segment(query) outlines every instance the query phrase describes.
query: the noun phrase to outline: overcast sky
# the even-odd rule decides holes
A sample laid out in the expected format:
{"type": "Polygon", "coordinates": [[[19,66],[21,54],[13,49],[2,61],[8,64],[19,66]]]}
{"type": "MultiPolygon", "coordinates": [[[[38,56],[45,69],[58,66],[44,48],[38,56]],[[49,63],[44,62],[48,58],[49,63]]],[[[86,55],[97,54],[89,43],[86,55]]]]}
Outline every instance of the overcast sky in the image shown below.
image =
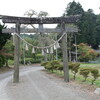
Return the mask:
{"type": "MultiPolygon", "coordinates": [[[[49,16],[56,17],[58,17],[62,15],[69,2],[71,2],[74,0],[1,0],[0,3],[1,4],[0,7],[0,15],[4,15],[19,16],[23,16],[25,12],[31,9],[35,10],[36,12],[45,11],[49,13],[49,16]]],[[[76,2],[80,2],[80,3],[86,12],[89,8],[93,9],[93,10],[95,14],[99,14],[100,12],[100,8],[99,10],[100,4],[100,0],[75,0],[76,2]]]]}
{"type": "MultiPolygon", "coordinates": [[[[72,0],[1,0],[0,3],[1,4],[0,7],[0,14],[2,15],[6,15],[19,16],[23,16],[26,11],[30,9],[32,9],[36,11],[37,12],[41,11],[45,11],[49,13],[49,16],[60,16],[62,15],[64,11],[67,6],[68,3],[74,1],[72,0]]],[[[99,14],[100,12],[100,8],[99,10],[100,4],[100,0],[74,0],[77,2],[79,1],[84,9],[85,11],[90,8],[93,9],[96,14],[99,14]]]]}

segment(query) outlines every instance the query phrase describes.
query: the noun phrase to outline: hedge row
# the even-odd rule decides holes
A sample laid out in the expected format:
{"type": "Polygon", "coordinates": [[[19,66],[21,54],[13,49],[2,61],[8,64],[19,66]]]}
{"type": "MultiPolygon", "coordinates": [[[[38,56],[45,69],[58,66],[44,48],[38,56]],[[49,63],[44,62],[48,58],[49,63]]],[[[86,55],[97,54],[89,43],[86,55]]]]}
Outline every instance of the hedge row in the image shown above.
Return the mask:
{"type": "MultiPolygon", "coordinates": [[[[69,67],[69,71],[70,69],[73,74],[74,81],[76,78],[76,74],[78,73],[83,76],[85,80],[83,81],[87,81],[86,80],[89,76],[90,75],[94,78],[92,79],[91,84],[95,84],[94,83],[99,76],[100,76],[99,71],[98,69],[92,68],[80,68],[80,63],[76,63],[78,62],[74,63],[70,62],[68,65],[69,67]]],[[[41,66],[45,66],[43,67],[47,70],[49,70],[53,72],[54,70],[58,70],[63,71],[63,64],[59,61],[51,61],[47,62],[43,62],[42,61],[41,66]]]]}
{"type": "MultiPolygon", "coordinates": [[[[27,64],[32,63],[30,64],[37,63],[41,63],[41,59],[38,59],[36,60],[32,58],[25,58],[25,62],[27,64]]],[[[21,64],[24,64],[24,61],[22,60],[21,59],[21,64]]]]}

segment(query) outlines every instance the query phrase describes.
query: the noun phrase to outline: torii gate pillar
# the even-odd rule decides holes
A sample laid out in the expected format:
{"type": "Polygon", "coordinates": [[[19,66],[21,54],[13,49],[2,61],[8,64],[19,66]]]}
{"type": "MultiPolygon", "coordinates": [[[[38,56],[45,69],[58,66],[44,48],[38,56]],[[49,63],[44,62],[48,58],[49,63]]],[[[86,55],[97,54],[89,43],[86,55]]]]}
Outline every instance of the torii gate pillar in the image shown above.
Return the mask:
{"type": "Polygon", "coordinates": [[[68,60],[67,47],[67,35],[66,37],[67,34],[65,34],[65,25],[65,23],[63,21],[61,24],[61,34],[64,34],[66,35],[65,36],[63,36],[62,41],[62,46],[63,60],[63,66],[64,76],[64,80],[65,82],[69,82],[69,71],[68,64],[68,60]]]}
{"type": "MultiPolygon", "coordinates": [[[[15,36],[15,40],[14,44],[15,42],[14,55],[14,72],[13,81],[14,83],[18,83],[19,81],[19,65],[20,51],[20,39],[16,34],[15,36]]],[[[19,34],[20,34],[20,25],[18,21],[16,24],[16,33],[19,34]]]]}

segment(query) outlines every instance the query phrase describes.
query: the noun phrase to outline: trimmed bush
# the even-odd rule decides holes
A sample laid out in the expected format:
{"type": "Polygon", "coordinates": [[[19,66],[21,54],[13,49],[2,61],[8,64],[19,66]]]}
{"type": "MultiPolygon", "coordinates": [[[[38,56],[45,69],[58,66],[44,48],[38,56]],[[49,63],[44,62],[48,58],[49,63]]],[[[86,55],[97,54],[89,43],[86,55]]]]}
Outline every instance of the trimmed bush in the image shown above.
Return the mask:
{"type": "Polygon", "coordinates": [[[45,67],[45,69],[49,70],[53,72],[54,69],[51,62],[48,62],[45,67]]]}
{"type": "Polygon", "coordinates": [[[93,77],[92,84],[91,82],[92,86],[96,80],[100,75],[99,74],[99,70],[94,68],[91,69],[91,74],[93,77]]]}
{"type": "Polygon", "coordinates": [[[74,75],[74,81],[76,78],[76,74],[77,74],[79,69],[80,63],[72,63],[72,62],[68,64],[69,68],[72,72],[74,75]]]}
{"type": "Polygon", "coordinates": [[[43,62],[42,61],[41,66],[46,66],[48,62],[43,62]]]}
{"type": "Polygon", "coordinates": [[[56,70],[59,66],[60,62],[56,60],[52,61],[51,60],[51,65],[53,68],[53,70],[56,70]]]}
{"type": "Polygon", "coordinates": [[[56,61],[43,62],[40,64],[45,67],[45,69],[53,71],[54,70],[56,70],[60,67],[61,63],[59,61],[55,60],[56,61]]]}
{"type": "Polygon", "coordinates": [[[85,78],[84,81],[86,81],[86,79],[87,79],[89,74],[91,70],[90,68],[81,68],[80,71],[80,75],[81,75],[85,78]]]}
{"type": "Polygon", "coordinates": [[[57,68],[56,69],[60,71],[63,71],[63,64],[59,64],[57,68]]]}
{"type": "Polygon", "coordinates": [[[49,62],[47,61],[48,62],[42,62],[41,65],[42,67],[43,65],[46,70],[47,68],[46,67],[49,62]]]}

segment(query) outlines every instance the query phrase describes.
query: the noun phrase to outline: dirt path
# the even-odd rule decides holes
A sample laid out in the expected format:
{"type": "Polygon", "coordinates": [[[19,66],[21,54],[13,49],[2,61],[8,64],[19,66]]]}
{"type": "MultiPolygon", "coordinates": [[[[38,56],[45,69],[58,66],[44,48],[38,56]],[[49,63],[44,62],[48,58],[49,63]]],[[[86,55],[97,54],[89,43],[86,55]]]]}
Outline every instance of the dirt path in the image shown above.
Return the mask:
{"type": "Polygon", "coordinates": [[[12,77],[11,75],[5,78],[0,81],[0,100],[100,100],[100,96],[94,94],[87,91],[82,91],[79,86],[74,86],[69,83],[64,83],[66,82],[61,81],[61,79],[53,77],[49,75],[42,71],[40,71],[44,68],[42,67],[36,66],[38,67],[29,67],[22,70],[21,71],[20,78],[20,82],[21,83],[17,84],[12,83],[12,77]]]}

